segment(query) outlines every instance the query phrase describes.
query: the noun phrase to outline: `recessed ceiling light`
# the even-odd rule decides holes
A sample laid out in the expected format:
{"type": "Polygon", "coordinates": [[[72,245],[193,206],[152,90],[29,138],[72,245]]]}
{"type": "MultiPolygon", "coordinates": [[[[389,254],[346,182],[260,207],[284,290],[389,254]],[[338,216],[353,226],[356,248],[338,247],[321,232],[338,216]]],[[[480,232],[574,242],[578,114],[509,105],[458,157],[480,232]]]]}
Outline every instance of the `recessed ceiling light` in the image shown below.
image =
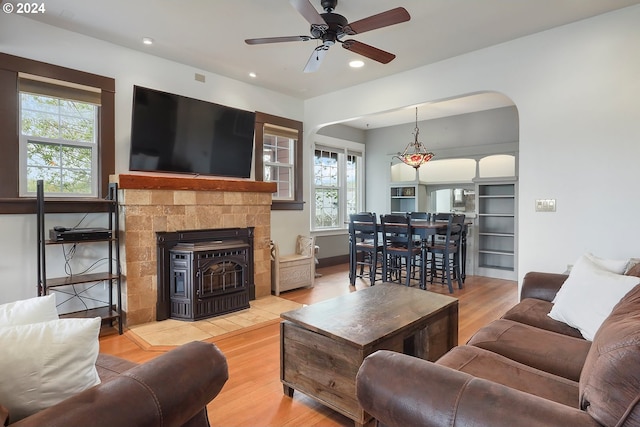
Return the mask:
{"type": "Polygon", "coordinates": [[[154,41],[153,39],[148,37],[144,37],[142,40],[145,45],[152,45],[154,41]]]}
{"type": "Polygon", "coordinates": [[[361,60],[354,60],[350,62],[349,61],[349,66],[353,68],[359,68],[364,66],[364,62],[361,60]]]}
{"type": "Polygon", "coordinates": [[[249,75],[251,78],[256,78],[257,76],[255,72],[250,72],[249,75]]]}

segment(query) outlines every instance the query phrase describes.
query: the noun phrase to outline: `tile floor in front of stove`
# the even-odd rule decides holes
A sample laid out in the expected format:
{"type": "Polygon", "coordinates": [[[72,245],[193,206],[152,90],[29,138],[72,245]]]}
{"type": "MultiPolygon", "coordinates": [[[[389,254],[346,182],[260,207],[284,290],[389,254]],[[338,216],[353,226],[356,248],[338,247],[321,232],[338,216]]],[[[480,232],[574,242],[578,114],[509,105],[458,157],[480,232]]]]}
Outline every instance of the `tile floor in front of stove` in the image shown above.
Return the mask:
{"type": "Polygon", "coordinates": [[[279,319],[280,313],[301,308],[301,304],[271,295],[269,296],[250,301],[250,308],[241,311],[197,321],[185,321],[170,319],[138,325],[131,326],[128,330],[151,346],[178,346],[196,340],[204,340],[243,329],[279,319]]]}

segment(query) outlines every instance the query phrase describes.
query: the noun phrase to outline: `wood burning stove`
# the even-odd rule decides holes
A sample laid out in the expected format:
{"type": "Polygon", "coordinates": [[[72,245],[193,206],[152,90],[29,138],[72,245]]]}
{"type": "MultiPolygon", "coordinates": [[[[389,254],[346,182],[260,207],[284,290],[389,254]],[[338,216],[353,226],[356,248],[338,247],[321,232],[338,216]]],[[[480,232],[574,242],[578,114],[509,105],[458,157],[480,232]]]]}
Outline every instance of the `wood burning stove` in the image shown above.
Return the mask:
{"type": "Polygon", "coordinates": [[[157,320],[171,318],[187,320],[197,320],[249,308],[249,299],[255,299],[255,285],[253,281],[253,227],[243,229],[238,228],[230,229],[198,230],[167,233],[157,233],[158,251],[158,291],[157,320]]]}

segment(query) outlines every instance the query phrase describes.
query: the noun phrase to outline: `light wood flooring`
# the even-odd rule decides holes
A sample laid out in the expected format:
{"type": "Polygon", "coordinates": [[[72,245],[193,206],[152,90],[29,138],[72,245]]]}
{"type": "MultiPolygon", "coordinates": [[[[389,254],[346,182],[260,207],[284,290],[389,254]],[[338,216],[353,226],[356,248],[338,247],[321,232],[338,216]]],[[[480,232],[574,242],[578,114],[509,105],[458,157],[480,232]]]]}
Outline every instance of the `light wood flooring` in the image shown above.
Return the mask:
{"type": "MultiPolygon", "coordinates": [[[[207,340],[215,343],[227,357],[229,369],[229,379],[221,392],[208,406],[209,417],[212,427],[221,426],[225,427],[288,426],[353,426],[353,421],[327,408],[299,392],[295,392],[293,398],[285,397],[279,377],[279,324],[272,324],[228,337],[223,336],[207,340]]],[[[453,296],[459,298],[459,343],[464,344],[479,328],[499,317],[517,302],[517,282],[476,276],[469,276],[463,290],[455,290],[453,296]]],[[[348,264],[318,269],[322,276],[317,279],[313,288],[295,290],[284,293],[280,297],[305,304],[310,304],[368,287],[368,281],[358,279],[355,288],[348,285],[348,264]]],[[[161,355],[165,350],[144,349],[125,335],[108,335],[100,339],[101,351],[140,363],[161,355]]],[[[428,285],[428,290],[449,295],[447,288],[439,284],[428,285]]]]}

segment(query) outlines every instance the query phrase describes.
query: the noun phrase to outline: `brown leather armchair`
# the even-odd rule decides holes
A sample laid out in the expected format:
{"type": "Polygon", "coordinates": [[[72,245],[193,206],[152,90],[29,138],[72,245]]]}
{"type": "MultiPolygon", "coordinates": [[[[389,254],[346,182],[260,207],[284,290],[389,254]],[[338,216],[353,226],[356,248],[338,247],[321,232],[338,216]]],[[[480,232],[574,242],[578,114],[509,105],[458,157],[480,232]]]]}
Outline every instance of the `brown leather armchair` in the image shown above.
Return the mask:
{"type": "MultiPolygon", "coordinates": [[[[193,342],[172,350],[150,361],[140,365],[110,355],[100,354],[96,365],[102,383],[42,411],[9,425],[13,427],[112,427],[116,426],[141,427],[184,427],[209,426],[206,406],[221,390],[228,378],[227,359],[213,343],[193,342]]],[[[0,424],[3,420],[3,410],[0,406],[0,424]]]]}

